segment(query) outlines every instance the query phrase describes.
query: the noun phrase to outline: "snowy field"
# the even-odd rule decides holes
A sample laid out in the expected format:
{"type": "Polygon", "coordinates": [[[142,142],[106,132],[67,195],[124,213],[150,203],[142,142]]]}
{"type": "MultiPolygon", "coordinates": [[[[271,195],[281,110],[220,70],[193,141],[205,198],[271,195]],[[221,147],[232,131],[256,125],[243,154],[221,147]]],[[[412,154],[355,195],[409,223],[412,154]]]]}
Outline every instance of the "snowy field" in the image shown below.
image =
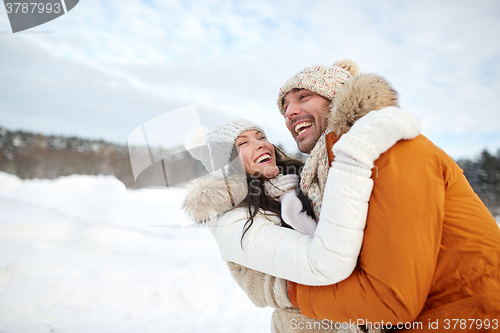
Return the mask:
{"type": "Polygon", "coordinates": [[[228,332],[249,333],[268,332],[272,308],[259,309],[251,303],[233,280],[220,256],[214,240],[206,228],[179,228],[179,224],[188,222],[179,208],[184,194],[183,189],[147,190],[126,190],[122,183],[110,176],[70,176],[52,180],[33,180],[21,181],[17,177],[0,172],[0,333],[119,332],[177,333],[186,332],[228,332]]]}
{"type": "Polygon", "coordinates": [[[268,332],[272,308],[262,309],[254,306],[233,280],[219,253],[213,238],[205,228],[178,228],[185,218],[179,208],[183,198],[183,189],[151,190],[128,190],[112,176],[70,176],[52,180],[33,180],[21,181],[17,177],[0,172],[0,333],[85,332],[146,332],[150,333],[211,332],[268,332]]]}

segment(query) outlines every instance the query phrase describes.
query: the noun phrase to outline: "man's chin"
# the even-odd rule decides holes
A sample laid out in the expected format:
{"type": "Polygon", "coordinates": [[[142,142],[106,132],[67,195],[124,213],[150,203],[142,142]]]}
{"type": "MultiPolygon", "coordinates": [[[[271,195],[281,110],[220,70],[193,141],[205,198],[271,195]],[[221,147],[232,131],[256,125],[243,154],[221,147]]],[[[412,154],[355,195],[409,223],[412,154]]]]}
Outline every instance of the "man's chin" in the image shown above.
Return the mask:
{"type": "Polygon", "coordinates": [[[307,154],[310,154],[316,143],[316,139],[315,141],[314,138],[308,137],[310,138],[305,138],[299,142],[297,142],[297,146],[300,152],[307,154]]]}
{"type": "Polygon", "coordinates": [[[301,136],[297,142],[297,146],[299,150],[303,153],[308,154],[312,151],[322,134],[323,133],[318,130],[320,129],[315,128],[314,131],[307,133],[302,137],[301,136]]]}

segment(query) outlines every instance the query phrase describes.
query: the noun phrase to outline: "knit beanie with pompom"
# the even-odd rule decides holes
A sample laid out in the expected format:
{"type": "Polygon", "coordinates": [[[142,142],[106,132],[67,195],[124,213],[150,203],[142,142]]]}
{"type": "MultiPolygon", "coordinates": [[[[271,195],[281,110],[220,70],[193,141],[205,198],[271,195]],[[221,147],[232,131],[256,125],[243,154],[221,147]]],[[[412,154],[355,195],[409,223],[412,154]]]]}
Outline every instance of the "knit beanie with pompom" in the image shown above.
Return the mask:
{"type": "Polygon", "coordinates": [[[330,100],[333,100],[338,89],[351,77],[359,73],[359,67],[354,61],[346,59],[335,62],[332,66],[319,65],[305,68],[287,81],[280,89],[277,101],[278,107],[282,115],[285,116],[286,111],[283,107],[284,96],[294,89],[306,89],[311,91],[330,100]]]}

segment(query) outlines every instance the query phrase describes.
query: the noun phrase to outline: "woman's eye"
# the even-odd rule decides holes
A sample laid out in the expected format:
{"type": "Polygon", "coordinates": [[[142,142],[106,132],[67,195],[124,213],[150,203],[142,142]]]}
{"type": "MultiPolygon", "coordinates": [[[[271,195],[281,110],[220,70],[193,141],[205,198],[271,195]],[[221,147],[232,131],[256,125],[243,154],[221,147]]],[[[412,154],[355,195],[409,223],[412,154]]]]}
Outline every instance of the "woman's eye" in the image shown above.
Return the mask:
{"type": "Polygon", "coordinates": [[[248,143],[245,141],[243,141],[239,143],[238,146],[243,146],[241,145],[248,143]]]}
{"type": "Polygon", "coordinates": [[[268,139],[264,136],[262,137],[260,137],[259,140],[264,140],[268,139]]]}

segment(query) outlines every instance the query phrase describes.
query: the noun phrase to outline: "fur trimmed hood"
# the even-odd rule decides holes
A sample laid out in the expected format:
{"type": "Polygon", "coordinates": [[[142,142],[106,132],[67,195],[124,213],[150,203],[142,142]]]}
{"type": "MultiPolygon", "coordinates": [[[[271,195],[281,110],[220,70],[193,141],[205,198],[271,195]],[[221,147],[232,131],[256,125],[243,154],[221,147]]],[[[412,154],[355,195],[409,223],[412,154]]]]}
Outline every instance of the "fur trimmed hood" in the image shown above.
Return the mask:
{"type": "Polygon", "coordinates": [[[360,74],[349,79],[337,93],[335,98],[332,102],[331,111],[328,117],[328,129],[339,137],[350,129],[356,121],[371,111],[378,110],[388,106],[398,107],[398,96],[396,90],[383,78],[375,74],[360,74]]]}
{"type": "Polygon", "coordinates": [[[245,199],[247,195],[247,183],[245,175],[235,175],[224,179],[221,179],[210,176],[195,180],[188,186],[189,191],[184,200],[182,207],[189,217],[197,223],[202,223],[212,218],[222,214],[245,199]]]}
{"type": "MultiPolygon", "coordinates": [[[[398,106],[397,93],[384,78],[373,74],[360,74],[353,77],[346,82],[342,89],[338,91],[332,104],[331,111],[328,117],[328,129],[335,133],[338,137],[348,131],[356,121],[371,111],[378,110],[388,106],[398,106]]],[[[244,200],[247,195],[247,184],[245,175],[236,175],[225,179],[220,179],[213,177],[207,177],[193,181],[189,186],[190,189],[183,203],[183,208],[191,219],[198,223],[202,223],[225,212],[244,200]]]]}

